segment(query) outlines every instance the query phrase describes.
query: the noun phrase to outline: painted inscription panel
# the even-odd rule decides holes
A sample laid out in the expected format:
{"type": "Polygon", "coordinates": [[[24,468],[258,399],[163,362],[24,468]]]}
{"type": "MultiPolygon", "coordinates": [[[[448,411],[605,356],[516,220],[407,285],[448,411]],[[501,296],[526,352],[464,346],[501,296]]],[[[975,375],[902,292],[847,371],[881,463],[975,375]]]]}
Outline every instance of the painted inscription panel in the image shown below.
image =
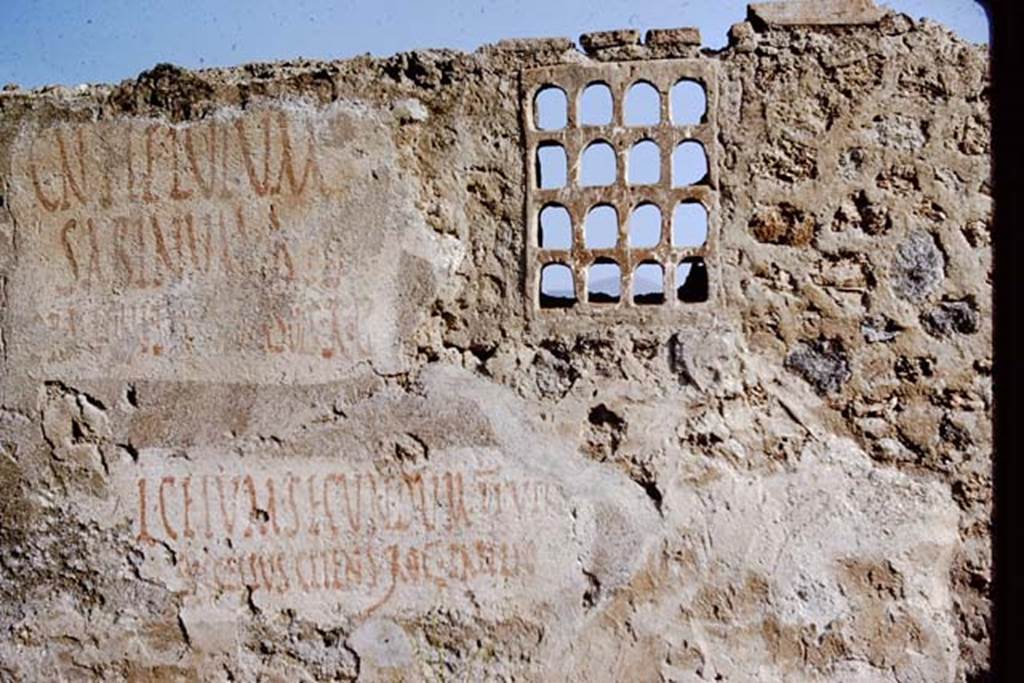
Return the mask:
{"type": "Polygon", "coordinates": [[[244,598],[261,605],[368,615],[381,610],[422,610],[472,593],[491,602],[511,598],[524,589],[542,588],[574,566],[574,551],[564,542],[571,536],[569,495],[557,480],[500,466],[498,457],[475,451],[436,454],[427,464],[386,471],[339,461],[252,462],[206,453],[195,463],[155,451],[142,454],[143,465],[126,469],[119,477],[119,517],[128,519],[137,548],[147,556],[147,572],[162,583],[175,587],[191,605],[231,605],[244,598]]]}
{"type": "Polygon", "coordinates": [[[22,128],[15,154],[11,206],[17,222],[17,267],[10,283],[12,348],[31,367],[43,367],[53,374],[190,379],[228,378],[270,382],[305,381],[338,375],[363,360],[388,368],[397,364],[398,270],[401,252],[421,250],[425,229],[416,217],[411,192],[403,186],[386,124],[371,111],[340,105],[327,109],[277,106],[249,111],[225,111],[200,122],[176,125],[161,121],[136,119],[22,128]],[[41,349],[37,338],[51,340],[41,349]]]}

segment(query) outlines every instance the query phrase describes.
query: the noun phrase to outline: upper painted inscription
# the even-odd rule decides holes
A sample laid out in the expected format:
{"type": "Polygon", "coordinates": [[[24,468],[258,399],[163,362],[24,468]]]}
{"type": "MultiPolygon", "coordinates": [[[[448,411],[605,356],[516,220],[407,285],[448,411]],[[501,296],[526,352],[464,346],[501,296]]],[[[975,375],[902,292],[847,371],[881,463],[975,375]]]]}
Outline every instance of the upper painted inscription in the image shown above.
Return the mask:
{"type": "Polygon", "coordinates": [[[159,287],[192,276],[220,273],[230,275],[247,267],[235,260],[236,247],[267,252],[274,277],[294,281],[300,256],[282,231],[281,205],[308,204],[319,199],[342,198],[344,187],[330,187],[322,169],[321,146],[311,120],[292,122],[282,110],[227,121],[214,121],[183,129],[162,123],[122,124],[116,127],[84,126],[44,130],[29,141],[27,165],[35,208],[43,212],[43,230],[58,237],[64,259],[65,291],[116,284],[132,289],[159,287]]]}
{"type": "Polygon", "coordinates": [[[369,112],[338,106],[326,111],[297,107],[226,113],[188,126],[138,119],[22,129],[14,160],[12,210],[19,224],[18,268],[12,282],[15,330],[23,331],[28,366],[82,375],[108,362],[116,376],[203,374],[214,367],[266,381],[308,381],[367,359],[386,367],[396,362],[394,274],[402,244],[403,193],[395,191],[394,150],[385,127],[369,112]],[[41,334],[59,342],[43,351],[30,341],[41,334]],[[390,206],[378,206],[381,195],[397,198],[390,206]],[[380,239],[394,230],[394,240],[380,239]]]}

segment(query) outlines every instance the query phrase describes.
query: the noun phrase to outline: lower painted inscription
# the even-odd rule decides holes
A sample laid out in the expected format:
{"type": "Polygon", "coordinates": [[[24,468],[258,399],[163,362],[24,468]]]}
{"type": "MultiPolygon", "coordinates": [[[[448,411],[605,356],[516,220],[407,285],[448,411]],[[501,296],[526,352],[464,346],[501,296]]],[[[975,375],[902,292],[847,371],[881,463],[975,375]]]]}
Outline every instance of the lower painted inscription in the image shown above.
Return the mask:
{"type": "Polygon", "coordinates": [[[245,470],[232,473],[165,472],[135,479],[134,525],[136,540],[144,547],[164,547],[173,550],[184,593],[195,597],[210,598],[241,591],[271,602],[287,603],[292,597],[303,596],[339,600],[367,614],[380,608],[404,590],[436,592],[479,585],[532,580],[538,574],[539,536],[567,511],[565,494],[557,483],[540,478],[511,475],[496,467],[417,468],[391,474],[323,466],[315,471],[245,470]]]}

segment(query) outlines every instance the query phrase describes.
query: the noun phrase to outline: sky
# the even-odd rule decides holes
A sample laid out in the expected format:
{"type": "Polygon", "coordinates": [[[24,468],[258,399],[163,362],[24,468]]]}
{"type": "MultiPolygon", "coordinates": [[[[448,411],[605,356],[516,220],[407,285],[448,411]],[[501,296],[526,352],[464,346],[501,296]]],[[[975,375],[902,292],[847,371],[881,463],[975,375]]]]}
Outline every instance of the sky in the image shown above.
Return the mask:
{"type": "MultiPolygon", "coordinates": [[[[446,47],[468,51],[503,38],[561,36],[577,38],[580,33],[627,27],[640,29],[696,26],[701,29],[705,46],[716,48],[725,45],[728,26],[744,19],[747,0],[482,0],[292,0],[285,2],[259,0],[0,0],[0,84],[14,83],[31,88],[51,84],[119,82],[164,61],[195,69],[302,57],[324,59],[344,58],[367,53],[380,56],[421,48],[446,47]]],[[[989,29],[986,15],[975,0],[885,0],[879,3],[918,18],[926,16],[942,23],[973,43],[988,43],[989,29]]]]}

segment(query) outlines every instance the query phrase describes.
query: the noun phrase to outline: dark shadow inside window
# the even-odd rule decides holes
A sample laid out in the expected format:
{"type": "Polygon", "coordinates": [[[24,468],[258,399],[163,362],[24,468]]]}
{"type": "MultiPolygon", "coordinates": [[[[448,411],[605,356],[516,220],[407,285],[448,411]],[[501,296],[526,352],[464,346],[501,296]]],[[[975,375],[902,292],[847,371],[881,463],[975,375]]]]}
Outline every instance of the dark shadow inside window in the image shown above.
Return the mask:
{"type": "Polygon", "coordinates": [[[691,257],[682,260],[677,267],[676,278],[676,287],[678,300],[685,303],[698,303],[708,301],[709,287],[706,265],[703,257],[691,257]]]}

